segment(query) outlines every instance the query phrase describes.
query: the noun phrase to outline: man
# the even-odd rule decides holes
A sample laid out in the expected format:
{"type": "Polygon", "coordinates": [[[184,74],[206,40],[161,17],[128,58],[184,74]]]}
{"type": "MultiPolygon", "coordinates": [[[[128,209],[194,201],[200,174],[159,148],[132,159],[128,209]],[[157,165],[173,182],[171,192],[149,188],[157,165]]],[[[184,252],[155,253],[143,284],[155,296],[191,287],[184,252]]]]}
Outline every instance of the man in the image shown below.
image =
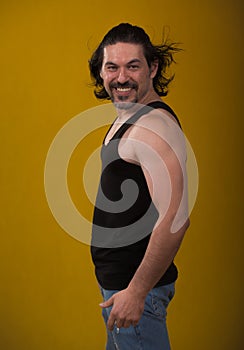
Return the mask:
{"type": "Polygon", "coordinates": [[[166,309],[174,294],[174,285],[177,278],[177,269],[173,261],[189,224],[187,209],[187,201],[184,140],[178,120],[173,111],[159,97],[166,95],[171,78],[167,77],[166,71],[172,62],[174,52],[178,50],[173,44],[164,44],[160,46],[153,46],[148,36],[142,28],[125,23],[121,23],[106,34],[98,48],[93,54],[89,63],[91,74],[94,81],[96,98],[112,100],[118,116],[106,134],[101,152],[102,164],[102,171],[94,213],[91,253],[95,266],[96,275],[105,302],[100,304],[103,310],[103,316],[107,326],[107,350],[117,349],[124,350],[142,349],[147,350],[170,350],[170,345],[166,325],[166,309]]]}

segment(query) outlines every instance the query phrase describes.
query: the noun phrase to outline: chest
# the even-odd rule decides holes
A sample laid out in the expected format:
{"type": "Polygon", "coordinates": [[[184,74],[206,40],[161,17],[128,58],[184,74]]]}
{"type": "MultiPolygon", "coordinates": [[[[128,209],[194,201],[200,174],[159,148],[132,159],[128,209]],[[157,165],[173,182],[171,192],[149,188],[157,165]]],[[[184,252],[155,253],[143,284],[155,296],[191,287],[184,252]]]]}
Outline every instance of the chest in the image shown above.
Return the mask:
{"type": "MultiPolygon", "coordinates": [[[[132,125],[125,131],[119,139],[119,141],[117,144],[117,148],[119,156],[124,160],[130,163],[136,164],[138,165],[139,164],[136,158],[135,151],[134,142],[132,138],[130,136],[134,126],[132,125]]],[[[112,138],[114,137],[117,132],[123,128],[122,123],[114,123],[107,134],[104,141],[105,146],[106,146],[110,143],[108,142],[113,142],[112,138]]]]}

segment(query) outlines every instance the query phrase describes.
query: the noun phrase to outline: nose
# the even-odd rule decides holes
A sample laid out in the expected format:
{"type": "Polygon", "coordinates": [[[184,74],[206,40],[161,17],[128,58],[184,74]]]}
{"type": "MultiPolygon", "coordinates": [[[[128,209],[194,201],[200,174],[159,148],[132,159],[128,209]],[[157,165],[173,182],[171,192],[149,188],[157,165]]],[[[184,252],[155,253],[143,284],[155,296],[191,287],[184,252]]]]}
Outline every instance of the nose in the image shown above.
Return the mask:
{"type": "Polygon", "coordinates": [[[128,81],[128,76],[126,70],[127,69],[121,68],[119,71],[118,77],[117,82],[118,80],[118,83],[122,84],[128,81]]]}

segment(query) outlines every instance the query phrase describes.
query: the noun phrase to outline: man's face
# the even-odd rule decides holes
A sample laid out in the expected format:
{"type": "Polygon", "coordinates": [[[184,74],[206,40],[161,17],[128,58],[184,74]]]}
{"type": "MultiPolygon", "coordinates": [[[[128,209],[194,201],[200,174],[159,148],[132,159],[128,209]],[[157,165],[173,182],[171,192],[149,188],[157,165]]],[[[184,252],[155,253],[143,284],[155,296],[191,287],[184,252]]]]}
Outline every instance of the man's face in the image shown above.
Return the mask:
{"type": "Polygon", "coordinates": [[[155,94],[152,81],[157,71],[157,65],[156,63],[149,67],[143,52],[142,46],[138,44],[124,43],[120,42],[113,45],[109,45],[104,48],[104,55],[103,62],[100,74],[103,80],[104,86],[112,101],[119,109],[127,109],[133,103],[146,103],[151,94],[155,94]]]}

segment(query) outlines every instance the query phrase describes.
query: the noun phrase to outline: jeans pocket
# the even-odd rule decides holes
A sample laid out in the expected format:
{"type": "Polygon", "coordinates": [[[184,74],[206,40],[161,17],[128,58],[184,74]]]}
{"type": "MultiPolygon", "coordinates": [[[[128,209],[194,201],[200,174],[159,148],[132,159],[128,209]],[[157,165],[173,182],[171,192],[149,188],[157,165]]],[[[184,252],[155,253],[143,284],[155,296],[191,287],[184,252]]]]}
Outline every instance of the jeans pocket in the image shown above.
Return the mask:
{"type": "Polygon", "coordinates": [[[162,319],[163,318],[166,316],[166,310],[162,301],[155,295],[154,295],[152,291],[150,292],[149,292],[146,298],[145,303],[144,313],[146,316],[150,316],[150,317],[162,319]]]}
{"type": "Polygon", "coordinates": [[[152,304],[154,311],[155,315],[160,318],[165,318],[167,313],[166,310],[165,304],[163,303],[162,299],[154,295],[152,295],[152,304]]]}
{"type": "Polygon", "coordinates": [[[159,287],[153,288],[149,293],[146,299],[145,309],[146,313],[150,313],[154,316],[161,319],[166,317],[167,313],[167,308],[169,303],[173,297],[174,295],[174,284],[169,284],[171,285],[167,285],[159,287]]]}

